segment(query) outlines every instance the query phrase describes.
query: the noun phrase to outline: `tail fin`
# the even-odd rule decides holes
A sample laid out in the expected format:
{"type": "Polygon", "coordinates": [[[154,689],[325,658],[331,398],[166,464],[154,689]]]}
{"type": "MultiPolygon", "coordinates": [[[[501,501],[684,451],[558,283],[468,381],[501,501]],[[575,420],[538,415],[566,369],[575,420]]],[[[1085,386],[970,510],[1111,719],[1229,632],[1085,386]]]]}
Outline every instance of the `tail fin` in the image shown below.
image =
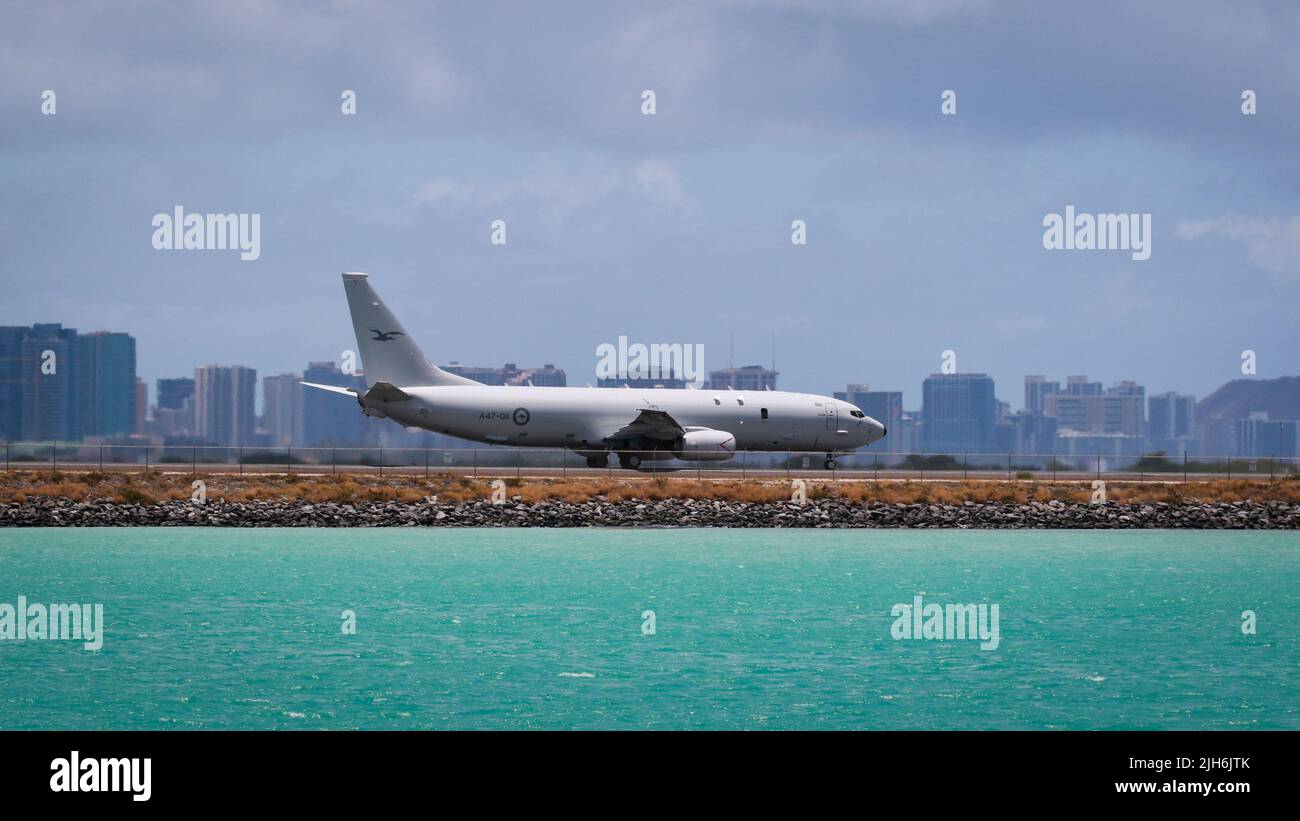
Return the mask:
{"type": "Polygon", "coordinates": [[[371,286],[366,273],[344,273],[342,276],[367,384],[372,386],[378,382],[386,382],[399,387],[468,384],[479,384],[467,378],[444,371],[429,362],[417,344],[408,334],[371,286]]]}

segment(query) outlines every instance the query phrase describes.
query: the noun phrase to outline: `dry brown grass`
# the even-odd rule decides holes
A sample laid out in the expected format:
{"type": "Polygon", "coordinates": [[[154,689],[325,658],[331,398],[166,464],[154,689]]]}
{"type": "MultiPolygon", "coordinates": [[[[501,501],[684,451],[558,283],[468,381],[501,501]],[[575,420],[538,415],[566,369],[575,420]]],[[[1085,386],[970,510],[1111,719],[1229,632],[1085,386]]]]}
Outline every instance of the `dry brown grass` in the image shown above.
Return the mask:
{"type": "MultiPolygon", "coordinates": [[[[243,477],[221,474],[203,476],[209,499],[242,502],[261,500],[296,500],[310,502],[418,501],[437,494],[439,500],[457,502],[489,498],[492,480],[456,476],[413,477],[268,475],[243,477]]],[[[729,480],[698,480],[691,478],[604,477],[575,479],[506,480],[507,494],[530,504],[546,500],[576,503],[600,497],[611,502],[679,498],[767,503],[791,498],[791,482],[777,479],[729,480]]],[[[839,498],[856,503],[957,504],[964,502],[1089,501],[1092,489],[1089,482],[992,481],[806,480],[808,499],[839,498]]],[[[0,472],[0,502],[22,502],[30,497],[143,503],[190,498],[192,477],[182,473],[122,473],[26,471],[0,472]]],[[[1300,480],[1227,479],[1191,483],[1107,482],[1107,497],[1116,502],[1286,501],[1300,504],[1300,480]]]]}

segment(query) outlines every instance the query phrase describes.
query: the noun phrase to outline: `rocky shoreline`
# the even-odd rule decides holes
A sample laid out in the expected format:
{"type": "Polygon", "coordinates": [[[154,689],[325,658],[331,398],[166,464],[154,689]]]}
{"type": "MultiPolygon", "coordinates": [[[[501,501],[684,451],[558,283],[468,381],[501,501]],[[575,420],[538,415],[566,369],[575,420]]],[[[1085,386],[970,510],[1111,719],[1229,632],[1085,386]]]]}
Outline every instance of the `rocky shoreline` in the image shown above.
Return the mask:
{"type": "Polygon", "coordinates": [[[1086,504],[1064,502],[927,504],[854,503],[833,499],[810,500],[806,505],[681,499],[609,502],[599,498],[579,503],[550,500],[529,505],[516,500],[494,505],[487,501],[310,503],[286,500],[239,503],[212,501],[200,506],[184,501],[137,504],[45,498],[0,505],[0,527],[212,526],[225,527],[381,527],[426,526],[477,527],[653,527],[814,528],[1136,529],[1151,528],[1196,529],[1300,529],[1300,503],[1261,502],[1086,504]]]}

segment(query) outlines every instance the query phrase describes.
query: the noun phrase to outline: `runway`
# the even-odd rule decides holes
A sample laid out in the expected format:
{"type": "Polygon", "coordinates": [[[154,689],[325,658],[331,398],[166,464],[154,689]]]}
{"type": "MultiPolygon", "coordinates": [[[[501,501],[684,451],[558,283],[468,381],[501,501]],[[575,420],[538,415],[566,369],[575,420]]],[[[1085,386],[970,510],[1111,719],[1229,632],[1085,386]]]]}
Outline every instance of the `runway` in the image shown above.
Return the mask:
{"type": "Polygon", "coordinates": [[[647,462],[643,468],[634,471],[613,465],[605,468],[590,468],[576,460],[573,465],[543,466],[520,464],[448,465],[432,460],[427,464],[396,464],[378,465],[291,463],[284,464],[223,462],[167,462],[159,464],[122,463],[77,460],[52,462],[11,462],[9,471],[46,471],[128,473],[156,472],[168,475],[289,476],[315,477],[352,475],[404,477],[457,477],[480,479],[560,480],[565,479],[617,479],[627,481],[652,481],[659,478],[733,482],[744,480],[767,481],[802,479],[806,481],[909,481],[948,482],[968,480],[1011,482],[1063,482],[1086,483],[1094,481],[1174,483],[1234,479],[1266,479],[1286,476],[1265,472],[1199,472],[1111,470],[1092,471],[1068,470],[993,470],[989,469],[927,470],[852,466],[840,469],[774,467],[724,463],[667,465],[647,462]]]}

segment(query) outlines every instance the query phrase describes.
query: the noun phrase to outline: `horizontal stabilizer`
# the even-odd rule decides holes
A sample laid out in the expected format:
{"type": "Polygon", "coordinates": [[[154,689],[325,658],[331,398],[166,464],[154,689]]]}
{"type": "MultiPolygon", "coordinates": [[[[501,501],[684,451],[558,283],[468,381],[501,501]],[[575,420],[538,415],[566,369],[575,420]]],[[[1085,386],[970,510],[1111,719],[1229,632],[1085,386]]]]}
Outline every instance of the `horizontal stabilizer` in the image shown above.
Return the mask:
{"type": "Polygon", "coordinates": [[[338,386],[314,383],[302,381],[301,384],[311,387],[327,391],[355,397],[359,396],[360,392],[354,388],[347,388],[338,386]]]}

